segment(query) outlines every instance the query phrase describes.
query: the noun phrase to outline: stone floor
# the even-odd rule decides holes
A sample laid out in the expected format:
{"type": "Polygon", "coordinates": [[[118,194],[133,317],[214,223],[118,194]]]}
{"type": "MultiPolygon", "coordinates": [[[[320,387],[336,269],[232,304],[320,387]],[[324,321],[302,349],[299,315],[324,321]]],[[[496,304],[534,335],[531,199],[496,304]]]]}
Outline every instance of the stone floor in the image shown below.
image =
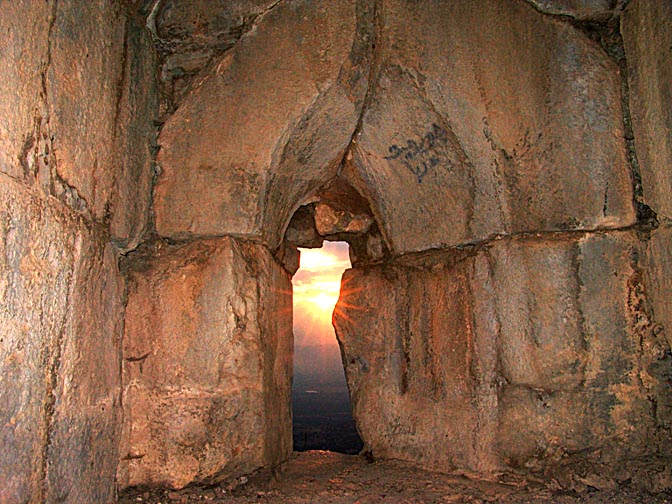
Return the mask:
{"type": "Polygon", "coordinates": [[[625,503],[672,504],[672,493],[654,495],[624,486],[610,490],[599,491],[588,485],[583,494],[554,491],[541,484],[514,477],[504,478],[498,483],[468,479],[464,476],[433,473],[398,461],[385,461],[369,463],[362,457],[319,451],[296,453],[283,469],[281,474],[274,476],[268,471],[262,471],[226,484],[210,487],[197,487],[176,491],[137,489],[126,490],[119,498],[120,504],[186,504],[194,502],[209,502],[222,504],[267,503],[307,504],[312,503],[354,504],[393,503],[417,504],[422,503],[466,503],[473,504],[496,503],[548,503],[571,504],[625,503]]]}

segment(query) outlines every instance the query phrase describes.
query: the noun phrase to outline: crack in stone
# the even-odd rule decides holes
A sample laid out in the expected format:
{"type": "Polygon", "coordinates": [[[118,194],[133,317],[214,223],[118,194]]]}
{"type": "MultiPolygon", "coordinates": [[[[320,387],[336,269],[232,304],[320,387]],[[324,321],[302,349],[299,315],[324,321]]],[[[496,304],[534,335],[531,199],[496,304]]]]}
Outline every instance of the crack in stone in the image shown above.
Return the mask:
{"type": "Polygon", "coordinates": [[[388,260],[392,264],[396,263],[403,264],[436,253],[450,254],[461,253],[460,257],[456,258],[454,265],[474,256],[499,241],[507,241],[511,242],[519,240],[537,239],[558,240],[571,240],[583,236],[594,236],[632,232],[645,232],[649,230],[639,222],[631,225],[612,228],[605,228],[558,230],[521,231],[516,233],[500,233],[492,234],[484,239],[462,243],[450,246],[436,247],[408,252],[393,256],[388,260]]]}
{"type": "Polygon", "coordinates": [[[658,220],[656,212],[644,203],[644,199],[641,170],[637,153],[634,130],[632,122],[632,116],[630,106],[629,69],[621,32],[618,29],[615,33],[616,37],[616,41],[619,45],[621,57],[615,58],[620,70],[621,90],[621,101],[627,162],[630,168],[630,176],[632,185],[633,197],[633,204],[635,208],[637,221],[641,224],[653,228],[658,227],[658,220]]]}
{"type": "Polygon", "coordinates": [[[244,31],[238,39],[239,41],[247,32],[254,30],[257,26],[259,21],[264,17],[271,11],[276,8],[276,7],[285,0],[276,0],[264,10],[255,16],[249,21],[250,27],[248,30],[244,31]]]}
{"type": "Polygon", "coordinates": [[[367,87],[362,104],[362,107],[358,117],[357,122],[349,143],[345,150],[345,154],[337,172],[337,176],[341,175],[343,167],[347,159],[354,157],[352,152],[363,127],[364,117],[370,107],[373,98],[373,94],[379,81],[382,68],[382,55],[381,44],[383,27],[382,16],[383,0],[374,0],[373,7],[373,25],[374,29],[372,35],[370,54],[371,54],[371,62],[367,79],[367,87]]]}
{"type": "MultiPolygon", "coordinates": [[[[45,394],[43,398],[42,439],[40,464],[37,477],[41,482],[40,489],[41,495],[37,496],[37,501],[44,501],[48,493],[49,484],[48,479],[48,458],[51,445],[55,399],[54,391],[57,383],[60,362],[61,346],[64,335],[66,319],[67,315],[71,288],[69,287],[65,304],[66,308],[63,318],[60,322],[60,329],[55,338],[55,347],[49,342],[45,342],[49,345],[45,351],[45,394]]],[[[52,47],[56,20],[58,9],[58,0],[54,0],[52,6],[47,33],[47,57],[41,75],[43,113],[46,117],[47,130],[50,120],[50,108],[48,92],[48,75],[52,62],[52,47]]],[[[54,162],[50,168],[51,174],[57,169],[54,155],[54,162]]]]}

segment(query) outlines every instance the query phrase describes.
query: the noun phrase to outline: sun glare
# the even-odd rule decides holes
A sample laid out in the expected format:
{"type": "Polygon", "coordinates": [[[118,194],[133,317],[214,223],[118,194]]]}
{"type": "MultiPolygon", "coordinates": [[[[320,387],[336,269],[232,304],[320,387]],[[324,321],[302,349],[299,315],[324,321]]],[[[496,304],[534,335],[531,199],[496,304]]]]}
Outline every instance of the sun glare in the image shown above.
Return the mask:
{"type": "Polygon", "coordinates": [[[294,294],[295,329],[301,334],[310,334],[324,343],[328,339],[335,343],[331,326],[331,319],[334,308],[338,300],[341,286],[341,277],[344,270],[350,267],[347,244],[335,242],[326,242],[322,249],[301,249],[300,268],[292,279],[294,294]]]}
{"type": "Polygon", "coordinates": [[[352,291],[342,288],[341,281],[344,271],[350,267],[348,244],[343,242],[325,242],[322,249],[301,249],[300,266],[292,279],[293,289],[293,322],[294,342],[292,394],[293,429],[293,448],[298,451],[318,449],[357,454],[363,446],[351,414],[350,399],[343,366],[341,349],[332,322],[332,316],[348,323],[348,319],[335,308],[342,290],[343,296],[339,306],[348,311],[352,309],[346,302],[353,302],[348,297],[352,291]]]}
{"type": "Polygon", "coordinates": [[[320,309],[324,311],[332,312],[339,297],[326,292],[319,292],[310,299],[310,302],[316,305],[320,309]]]}

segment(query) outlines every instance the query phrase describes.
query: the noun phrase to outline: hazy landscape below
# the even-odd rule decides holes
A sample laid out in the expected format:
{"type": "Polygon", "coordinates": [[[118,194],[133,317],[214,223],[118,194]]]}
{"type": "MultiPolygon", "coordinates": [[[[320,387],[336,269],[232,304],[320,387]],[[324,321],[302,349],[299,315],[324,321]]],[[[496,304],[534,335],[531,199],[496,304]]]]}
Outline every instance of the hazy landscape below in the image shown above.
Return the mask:
{"type": "Polygon", "coordinates": [[[329,345],[304,345],[295,347],[294,362],[293,401],[293,432],[294,450],[301,451],[319,449],[351,454],[359,452],[363,446],[351,414],[350,402],[338,345],[329,345]]]}

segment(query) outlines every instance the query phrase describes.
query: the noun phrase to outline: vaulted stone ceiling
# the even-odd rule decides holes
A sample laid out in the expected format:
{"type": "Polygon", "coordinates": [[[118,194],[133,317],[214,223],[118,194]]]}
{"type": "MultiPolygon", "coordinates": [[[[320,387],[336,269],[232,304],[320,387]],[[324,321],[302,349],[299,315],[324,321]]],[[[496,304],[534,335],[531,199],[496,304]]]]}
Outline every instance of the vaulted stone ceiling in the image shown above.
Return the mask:
{"type": "Polygon", "coordinates": [[[231,233],[262,237],[275,249],[289,218],[303,200],[339,173],[367,197],[390,249],[398,253],[477,242],[498,235],[527,231],[621,227],[634,223],[633,195],[626,158],[618,63],[572,24],[542,15],[525,2],[462,4],[448,3],[425,9],[402,2],[386,2],[378,6],[341,1],[323,4],[278,5],[263,12],[256,3],[238,11],[235,31],[250,30],[229,50],[216,57],[215,41],[231,41],[232,31],[204,30],[202,7],[181,10],[171,1],[156,12],[157,34],[170,51],[164,71],[182,54],[206,51],[214,58],[191,84],[191,90],[161,131],[159,163],[163,171],[154,194],[158,233],[166,236],[209,235],[231,233]]]}

